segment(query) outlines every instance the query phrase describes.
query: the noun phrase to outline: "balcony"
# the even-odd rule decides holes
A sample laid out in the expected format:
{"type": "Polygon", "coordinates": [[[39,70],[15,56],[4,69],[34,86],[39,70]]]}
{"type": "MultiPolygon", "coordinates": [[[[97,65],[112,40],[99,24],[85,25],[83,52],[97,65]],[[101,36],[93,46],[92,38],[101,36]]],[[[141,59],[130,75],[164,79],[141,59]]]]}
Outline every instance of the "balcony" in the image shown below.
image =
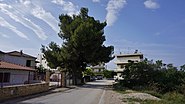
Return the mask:
{"type": "Polygon", "coordinates": [[[117,69],[115,69],[115,72],[123,72],[124,70],[124,68],[119,69],[121,68],[117,69]]]}
{"type": "Polygon", "coordinates": [[[115,64],[127,64],[129,62],[127,61],[115,61],[115,64]]]}

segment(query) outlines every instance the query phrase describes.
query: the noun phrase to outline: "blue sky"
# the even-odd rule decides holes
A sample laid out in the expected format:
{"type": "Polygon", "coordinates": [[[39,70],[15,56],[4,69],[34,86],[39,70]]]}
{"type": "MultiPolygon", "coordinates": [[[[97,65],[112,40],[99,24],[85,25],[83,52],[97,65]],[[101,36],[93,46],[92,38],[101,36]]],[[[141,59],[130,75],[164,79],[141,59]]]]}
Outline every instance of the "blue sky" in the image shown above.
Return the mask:
{"type": "MultiPolygon", "coordinates": [[[[0,0],[0,50],[3,51],[23,50],[23,52],[36,56],[40,52],[41,44],[46,45],[50,42],[53,41],[60,45],[62,41],[57,34],[59,30],[58,24],[59,22],[58,16],[63,13],[71,15],[74,14],[78,14],[81,7],[87,7],[89,10],[89,15],[92,16],[101,21],[107,21],[108,25],[105,29],[106,42],[104,43],[107,45],[113,45],[115,48],[115,53],[117,54],[121,52],[124,53],[133,53],[137,49],[144,54],[144,56],[150,59],[156,60],[160,59],[167,63],[172,63],[176,66],[179,66],[185,64],[185,10],[185,0],[0,0]]],[[[113,59],[108,65],[108,68],[111,69],[115,68],[113,59]]]]}

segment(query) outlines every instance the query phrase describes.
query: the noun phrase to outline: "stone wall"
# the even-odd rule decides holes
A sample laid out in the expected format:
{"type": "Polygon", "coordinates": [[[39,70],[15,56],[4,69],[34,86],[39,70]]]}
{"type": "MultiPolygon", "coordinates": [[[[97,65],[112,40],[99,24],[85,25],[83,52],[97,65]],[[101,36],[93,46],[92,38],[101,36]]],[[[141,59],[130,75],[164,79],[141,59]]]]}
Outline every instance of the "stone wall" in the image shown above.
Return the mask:
{"type": "Polygon", "coordinates": [[[31,84],[21,85],[7,86],[3,88],[0,88],[0,101],[6,100],[6,99],[18,97],[23,96],[29,95],[42,92],[50,90],[49,89],[49,83],[38,83],[34,84],[31,84]]]}

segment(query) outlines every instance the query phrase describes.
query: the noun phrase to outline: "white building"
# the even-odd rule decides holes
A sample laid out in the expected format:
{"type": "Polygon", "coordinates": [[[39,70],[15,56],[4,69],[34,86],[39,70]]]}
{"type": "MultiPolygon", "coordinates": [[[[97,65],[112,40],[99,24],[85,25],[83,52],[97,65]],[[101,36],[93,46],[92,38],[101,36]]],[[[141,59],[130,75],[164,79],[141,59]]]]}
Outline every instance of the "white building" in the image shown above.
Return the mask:
{"type": "Polygon", "coordinates": [[[6,53],[1,51],[0,54],[1,54],[0,57],[1,55],[0,59],[7,62],[15,64],[24,66],[29,67],[35,69],[36,65],[35,61],[36,59],[36,57],[31,56],[27,54],[24,54],[21,50],[20,52],[16,51],[8,52],[6,53]]]}
{"type": "Polygon", "coordinates": [[[90,67],[94,73],[103,73],[103,72],[105,69],[105,64],[98,64],[100,65],[92,66],[90,67]]]}
{"type": "Polygon", "coordinates": [[[20,52],[16,51],[8,52],[7,53],[0,51],[0,84],[1,86],[8,85],[23,84],[35,82],[34,81],[35,65],[36,67],[35,60],[36,58],[32,56],[25,54],[21,51],[20,52]]]}
{"type": "Polygon", "coordinates": [[[53,69],[48,66],[48,62],[47,61],[45,57],[44,59],[44,55],[45,54],[42,53],[38,54],[36,61],[39,62],[35,65],[38,67],[41,65],[43,68],[57,73],[58,69],[56,68],[57,69],[53,69]]]}
{"type": "Polygon", "coordinates": [[[37,63],[37,67],[40,67],[38,66],[42,65],[42,67],[48,70],[52,69],[48,66],[48,63],[44,57],[43,55],[45,54],[41,53],[39,54],[38,55],[36,61],[40,63],[37,63]]]}
{"type": "Polygon", "coordinates": [[[22,84],[33,83],[34,81],[34,75],[35,69],[32,69],[32,68],[19,65],[13,64],[8,62],[0,61],[0,86],[3,87],[1,86],[14,85],[22,84]]]}
{"type": "Polygon", "coordinates": [[[130,62],[135,62],[135,63],[139,62],[143,60],[143,54],[139,53],[135,53],[133,54],[123,54],[115,55],[116,59],[115,64],[116,64],[116,68],[115,71],[117,74],[118,75],[114,76],[114,79],[118,79],[119,80],[123,79],[122,76],[122,74],[125,68],[125,65],[129,63],[130,62]]]}

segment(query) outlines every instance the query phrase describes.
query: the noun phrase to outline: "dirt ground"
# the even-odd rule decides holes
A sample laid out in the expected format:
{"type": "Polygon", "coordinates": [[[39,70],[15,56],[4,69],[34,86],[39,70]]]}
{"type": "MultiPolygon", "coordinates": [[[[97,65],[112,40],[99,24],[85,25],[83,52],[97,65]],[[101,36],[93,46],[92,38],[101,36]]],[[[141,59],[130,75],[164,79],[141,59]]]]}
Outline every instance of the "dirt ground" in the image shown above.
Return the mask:
{"type": "MultiPolygon", "coordinates": [[[[156,97],[146,93],[143,93],[133,92],[125,94],[122,94],[109,89],[110,90],[106,90],[104,98],[104,102],[105,100],[104,104],[129,104],[129,100],[126,100],[132,98],[136,99],[145,100],[160,100],[160,99],[156,97]]],[[[134,104],[141,104],[138,102],[134,102],[134,104]]]]}

